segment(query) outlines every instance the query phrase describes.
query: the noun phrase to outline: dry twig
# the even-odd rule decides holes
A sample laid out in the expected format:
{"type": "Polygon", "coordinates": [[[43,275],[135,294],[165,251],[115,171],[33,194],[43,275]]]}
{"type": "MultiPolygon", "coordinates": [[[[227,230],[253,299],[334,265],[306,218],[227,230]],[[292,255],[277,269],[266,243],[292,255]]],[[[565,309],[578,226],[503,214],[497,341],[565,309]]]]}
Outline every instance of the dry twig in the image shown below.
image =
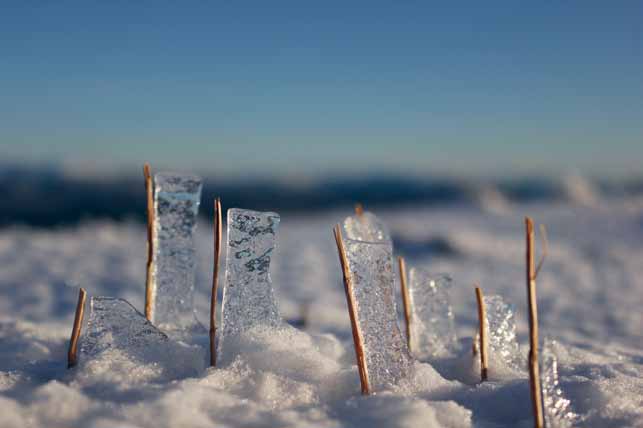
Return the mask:
{"type": "Polygon", "coordinates": [[[222,234],[222,212],[220,198],[216,198],[214,204],[214,250],[213,273],[210,310],[210,328],[209,332],[210,340],[210,365],[214,367],[216,364],[216,314],[217,294],[218,286],[219,268],[221,248],[222,234]]]}
{"type": "Polygon", "coordinates": [[[534,427],[539,428],[544,428],[544,417],[542,403],[542,392],[540,382],[538,350],[538,326],[537,311],[536,280],[537,272],[534,261],[534,231],[533,220],[527,216],[525,219],[526,231],[526,277],[528,296],[529,328],[530,334],[529,370],[530,382],[530,388],[534,418],[534,427]]]}
{"type": "Polygon", "coordinates": [[[400,256],[398,259],[398,263],[400,278],[400,283],[404,314],[406,326],[406,333],[407,345],[410,353],[412,351],[411,330],[411,307],[410,298],[408,289],[407,284],[407,278],[406,267],[404,258],[400,256]]]}
{"type": "Polygon", "coordinates": [[[338,251],[340,262],[342,269],[344,285],[352,331],[358,368],[361,386],[361,391],[363,395],[370,395],[370,386],[363,348],[363,340],[361,331],[357,323],[357,319],[356,306],[354,301],[352,288],[353,286],[347,258],[339,224],[334,227],[334,235],[338,251]]]}
{"type": "Polygon", "coordinates": [[[74,367],[77,363],[78,357],[77,359],[78,340],[81,332],[84,315],[84,310],[86,298],[86,291],[82,288],[80,288],[72,331],[70,340],[68,354],[68,368],[74,367]]]}
{"type": "Polygon", "coordinates": [[[145,306],[145,316],[151,323],[153,316],[153,311],[154,277],[153,266],[154,238],[153,233],[154,211],[153,192],[154,194],[153,184],[150,166],[148,163],[145,163],[143,168],[145,180],[146,197],[147,205],[147,235],[148,249],[146,271],[146,283],[145,306]]]}
{"type": "Polygon", "coordinates": [[[475,289],[477,301],[479,324],[480,350],[481,380],[482,383],[488,379],[488,339],[486,317],[486,307],[483,298],[483,294],[480,287],[476,287],[475,289]]]}

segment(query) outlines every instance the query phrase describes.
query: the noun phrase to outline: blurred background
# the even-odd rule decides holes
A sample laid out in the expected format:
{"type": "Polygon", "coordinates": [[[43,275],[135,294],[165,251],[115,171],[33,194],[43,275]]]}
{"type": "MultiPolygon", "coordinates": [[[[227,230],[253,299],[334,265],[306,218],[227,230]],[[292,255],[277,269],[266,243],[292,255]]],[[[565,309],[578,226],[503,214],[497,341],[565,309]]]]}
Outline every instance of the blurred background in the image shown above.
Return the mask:
{"type": "MultiPolygon", "coordinates": [[[[150,162],[154,171],[167,170],[194,172],[205,178],[204,201],[221,195],[225,205],[276,211],[317,211],[361,201],[370,207],[416,204],[470,203],[485,194],[517,201],[548,200],[643,194],[641,163],[643,152],[643,4],[636,2],[575,1],[525,4],[510,1],[447,6],[426,2],[326,2],[318,4],[291,2],[242,4],[227,2],[64,2],[3,4],[0,24],[0,226],[19,224],[42,226],[72,224],[89,218],[144,219],[143,161],[150,162]]],[[[210,202],[204,202],[203,214],[211,214],[210,202]]]]}

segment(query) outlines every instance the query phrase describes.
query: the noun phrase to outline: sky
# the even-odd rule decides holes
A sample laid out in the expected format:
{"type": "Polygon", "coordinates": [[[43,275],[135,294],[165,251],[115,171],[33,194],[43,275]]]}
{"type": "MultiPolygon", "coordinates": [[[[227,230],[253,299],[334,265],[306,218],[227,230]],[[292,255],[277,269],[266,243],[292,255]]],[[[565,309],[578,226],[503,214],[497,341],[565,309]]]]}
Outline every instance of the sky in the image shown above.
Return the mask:
{"type": "Polygon", "coordinates": [[[87,169],[132,168],[146,161],[163,167],[214,171],[229,175],[329,173],[339,171],[468,175],[576,172],[603,175],[641,175],[643,152],[643,1],[465,2],[335,2],[229,2],[27,1],[2,3],[0,17],[0,161],[33,164],[52,163],[87,169]]]}

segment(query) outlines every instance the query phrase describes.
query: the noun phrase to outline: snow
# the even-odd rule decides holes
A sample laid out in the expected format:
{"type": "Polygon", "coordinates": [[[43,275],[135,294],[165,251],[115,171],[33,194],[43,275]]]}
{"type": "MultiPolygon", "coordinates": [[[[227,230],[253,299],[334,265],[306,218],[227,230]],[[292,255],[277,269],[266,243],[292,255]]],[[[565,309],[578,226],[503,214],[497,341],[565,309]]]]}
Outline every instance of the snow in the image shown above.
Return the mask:
{"type": "MultiPolygon", "coordinates": [[[[479,384],[479,360],[471,355],[471,341],[478,327],[473,284],[480,283],[487,295],[499,295],[515,305],[516,336],[525,362],[527,340],[523,214],[548,225],[549,254],[538,280],[540,335],[553,337],[560,393],[577,416],[577,427],[643,427],[643,315],[643,203],[626,198],[590,203],[513,203],[502,210],[461,206],[439,208],[413,207],[376,212],[388,227],[397,254],[404,255],[411,266],[450,274],[454,279],[450,293],[460,350],[449,357],[435,357],[413,362],[412,376],[370,397],[361,396],[340,269],[330,227],[348,214],[338,211],[313,215],[282,214],[277,249],[269,265],[282,319],[301,326],[251,327],[231,345],[234,357],[217,368],[205,368],[207,337],[195,337],[191,343],[171,342],[175,352],[158,351],[135,359],[120,348],[106,350],[91,358],[80,358],[78,366],[67,371],[66,356],[78,286],[86,287],[90,296],[109,296],[125,299],[141,312],[144,300],[146,234],[144,226],[136,223],[92,222],[76,227],[44,230],[16,227],[0,230],[0,426],[5,427],[212,427],[371,427],[532,427],[527,370],[495,371],[490,357],[490,381],[479,384]]],[[[195,239],[197,260],[195,300],[196,314],[203,324],[208,318],[212,252],[212,227],[199,223],[195,239]]]]}

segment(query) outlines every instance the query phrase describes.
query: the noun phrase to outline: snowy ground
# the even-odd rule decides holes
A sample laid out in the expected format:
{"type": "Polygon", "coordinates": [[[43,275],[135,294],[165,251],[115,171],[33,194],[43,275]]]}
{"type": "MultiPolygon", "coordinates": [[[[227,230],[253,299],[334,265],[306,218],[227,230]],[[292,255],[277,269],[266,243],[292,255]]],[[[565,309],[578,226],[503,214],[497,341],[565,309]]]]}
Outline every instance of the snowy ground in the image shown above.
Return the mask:
{"type": "MultiPolygon", "coordinates": [[[[306,327],[277,335],[257,333],[250,343],[239,346],[240,357],[216,369],[204,369],[205,362],[159,355],[156,361],[112,361],[106,357],[66,370],[66,353],[78,286],[86,287],[90,295],[121,296],[143,310],[146,247],[144,226],[133,223],[96,222],[52,231],[10,228],[0,232],[0,427],[137,427],[226,426],[243,427],[314,426],[532,427],[527,372],[509,374],[492,368],[489,382],[477,385],[477,363],[467,351],[450,360],[417,364],[414,378],[396,390],[368,397],[360,396],[346,305],[331,227],[350,213],[337,211],[317,216],[282,216],[272,271],[283,318],[296,321],[305,312],[306,327]]],[[[476,324],[474,282],[479,282],[487,294],[501,294],[516,306],[520,342],[526,352],[526,311],[523,215],[528,214],[549,227],[550,254],[538,282],[541,334],[557,339],[562,390],[579,416],[579,427],[643,427],[643,201],[630,199],[579,205],[543,204],[514,206],[491,199],[480,208],[466,207],[404,209],[378,213],[390,226],[398,254],[407,256],[407,263],[451,274],[454,279],[452,296],[459,338],[465,350],[469,348],[476,324]]],[[[212,228],[200,223],[198,233],[197,315],[204,324],[207,319],[211,276],[212,228]]]]}

